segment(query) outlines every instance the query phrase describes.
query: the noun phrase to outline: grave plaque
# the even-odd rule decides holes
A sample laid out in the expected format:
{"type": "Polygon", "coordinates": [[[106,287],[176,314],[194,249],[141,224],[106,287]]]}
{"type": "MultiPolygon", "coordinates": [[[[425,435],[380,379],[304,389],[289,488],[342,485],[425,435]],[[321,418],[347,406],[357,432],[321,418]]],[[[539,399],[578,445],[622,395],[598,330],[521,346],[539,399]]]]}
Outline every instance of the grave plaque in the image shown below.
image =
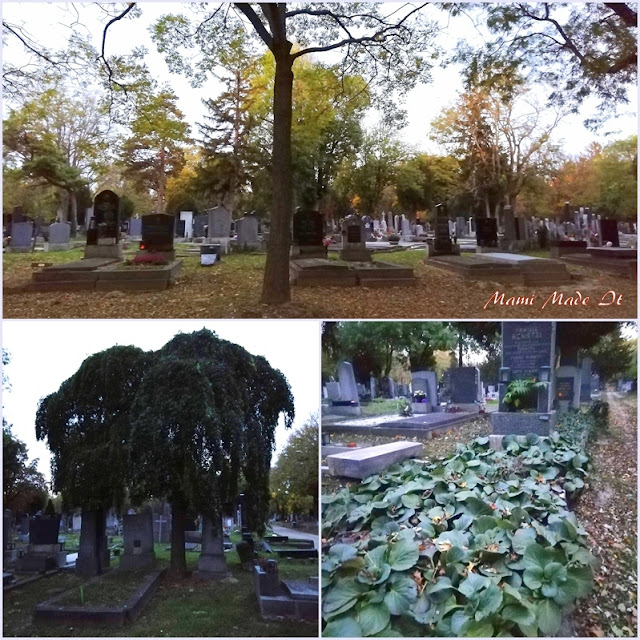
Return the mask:
{"type": "Polygon", "coordinates": [[[449,369],[446,373],[451,396],[452,403],[457,404],[470,404],[475,403],[478,399],[478,388],[479,372],[476,367],[460,367],[449,369]]]}
{"type": "Polygon", "coordinates": [[[371,261],[371,251],[367,249],[364,237],[364,224],[361,219],[354,215],[349,215],[344,220],[342,224],[342,248],[339,255],[340,259],[347,261],[371,261]]]}
{"type": "Polygon", "coordinates": [[[556,377],[556,396],[559,400],[572,402],[574,395],[574,377],[556,377]]]}
{"type": "Polygon", "coordinates": [[[174,228],[175,220],[173,216],[168,214],[149,214],[142,217],[142,239],[140,245],[141,250],[166,252],[173,251],[174,233],[174,228]]]}
{"type": "Polygon", "coordinates": [[[477,245],[480,247],[491,247],[496,248],[498,236],[497,233],[497,220],[494,218],[476,218],[476,233],[477,245]]]}
{"type": "Polygon", "coordinates": [[[606,246],[608,242],[611,242],[611,246],[616,247],[620,247],[618,229],[618,224],[616,220],[602,218],[600,222],[602,245],[606,246]]]}
{"type": "Polygon", "coordinates": [[[555,328],[552,322],[530,322],[502,322],[502,366],[511,368],[511,380],[520,379],[538,379],[540,367],[553,365],[553,347],[555,328]]]}
{"type": "Polygon", "coordinates": [[[110,190],[106,190],[99,193],[94,200],[94,219],[96,224],[98,244],[100,244],[100,240],[111,240],[117,244],[119,237],[119,219],[120,199],[117,194],[110,190]]]}
{"type": "Polygon", "coordinates": [[[357,244],[361,242],[361,229],[359,225],[351,225],[347,227],[347,242],[357,244]]]}

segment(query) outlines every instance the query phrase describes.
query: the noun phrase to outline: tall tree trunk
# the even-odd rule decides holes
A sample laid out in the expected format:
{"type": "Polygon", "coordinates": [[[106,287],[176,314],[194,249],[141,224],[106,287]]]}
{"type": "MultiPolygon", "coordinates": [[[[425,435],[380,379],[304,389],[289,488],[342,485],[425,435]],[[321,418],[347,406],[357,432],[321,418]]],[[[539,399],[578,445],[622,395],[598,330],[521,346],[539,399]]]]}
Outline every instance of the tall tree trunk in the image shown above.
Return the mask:
{"type": "Polygon", "coordinates": [[[185,538],[184,528],[185,524],[185,507],[179,499],[174,499],[171,503],[171,524],[172,528],[171,533],[171,547],[170,574],[176,577],[183,577],[186,573],[185,538]]]}
{"type": "Polygon", "coordinates": [[[461,367],[463,366],[463,336],[461,332],[460,332],[458,336],[458,366],[461,367]]]}
{"type": "Polygon", "coordinates": [[[290,230],[292,207],[291,144],[293,73],[293,62],[290,55],[291,44],[285,41],[274,46],[275,65],[273,146],[272,155],[272,174],[273,196],[270,231],[261,301],[268,304],[279,304],[288,302],[290,298],[289,274],[290,230]]]}

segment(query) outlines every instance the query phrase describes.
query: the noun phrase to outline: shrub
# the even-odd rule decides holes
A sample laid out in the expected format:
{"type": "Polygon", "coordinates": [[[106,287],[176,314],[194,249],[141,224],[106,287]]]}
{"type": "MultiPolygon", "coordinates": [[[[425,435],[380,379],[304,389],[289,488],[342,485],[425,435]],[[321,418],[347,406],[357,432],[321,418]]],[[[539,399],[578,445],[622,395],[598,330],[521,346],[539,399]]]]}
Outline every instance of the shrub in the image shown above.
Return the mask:
{"type": "Polygon", "coordinates": [[[578,490],[586,475],[587,457],[574,445],[559,436],[543,438],[531,434],[523,444],[508,436],[503,439],[504,451],[489,450],[486,436],[465,445],[459,444],[455,453],[432,463],[414,461],[392,465],[382,473],[323,498],[323,530],[330,544],[322,562],[324,635],[370,636],[375,635],[450,636],[555,635],[560,627],[563,611],[591,590],[593,556],[586,549],[584,531],[568,508],[565,495],[578,490]]]}
{"type": "Polygon", "coordinates": [[[511,407],[515,410],[524,411],[535,411],[537,407],[537,393],[539,389],[543,389],[548,386],[548,382],[537,381],[533,379],[517,379],[510,382],[503,400],[504,404],[511,407]]]}

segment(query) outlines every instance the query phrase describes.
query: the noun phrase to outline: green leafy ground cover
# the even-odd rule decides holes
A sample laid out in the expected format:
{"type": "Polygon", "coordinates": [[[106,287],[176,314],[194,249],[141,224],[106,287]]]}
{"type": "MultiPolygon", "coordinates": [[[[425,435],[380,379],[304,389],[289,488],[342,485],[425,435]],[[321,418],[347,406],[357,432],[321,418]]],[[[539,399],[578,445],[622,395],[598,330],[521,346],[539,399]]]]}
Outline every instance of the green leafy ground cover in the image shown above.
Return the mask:
{"type": "Polygon", "coordinates": [[[390,467],[383,473],[323,497],[323,530],[330,546],[322,560],[324,636],[436,636],[555,635],[560,628],[565,610],[591,590],[593,558],[585,546],[585,532],[567,507],[566,494],[580,492],[586,475],[587,457],[573,444],[562,438],[540,438],[533,436],[523,446],[507,436],[503,453],[489,450],[487,437],[480,437],[466,445],[458,444],[455,452],[434,462],[411,461],[390,467]]]}

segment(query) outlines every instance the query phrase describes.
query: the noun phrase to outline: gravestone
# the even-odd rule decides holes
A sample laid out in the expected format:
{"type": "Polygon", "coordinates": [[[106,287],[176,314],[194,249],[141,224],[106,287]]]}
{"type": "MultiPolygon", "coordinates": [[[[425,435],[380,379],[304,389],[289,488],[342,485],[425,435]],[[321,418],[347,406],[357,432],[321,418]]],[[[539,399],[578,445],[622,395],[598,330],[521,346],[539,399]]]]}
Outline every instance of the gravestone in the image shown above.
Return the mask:
{"type": "Polygon", "coordinates": [[[258,220],[256,216],[249,215],[236,220],[237,240],[237,246],[242,249],[245,248],[258,248],[260,244],[258,236],[258,220]]]}
{"type": "Polygon", "coordinates": [[[355,215],[349,215],[344,220],[342,224],[342,247],[339,254],[341,260],[353,262],[370,262],[372,252],[366,248],[364,226],[362,220],[355,215]]]}
{"type": "Polygon", "coordinates": [[[446,206],[445,204],[438,204],[435,208],[435,238],[432,245],[427,244],[427,258],[444,255],[455,255],[459,254],[459,245],[454,245],[451,240],[449,219],[446,206]]]}
{"type": "Polygon", "coordinates": [[[566,411],[569,409],[575,409],[579,408],[581,392],[581,377],[582,369],[572,364],[571,364],[569,365],[562,365],[555,370],[555,396],[561,411],[566,411]]]}
{"type": "Polygon", "coordinates": [[[193,223],[193,238],[202,238],[206,237],[206,226],[208,225],[208,221],[209,217],[205,214],[200,214],[195,216],[193,223]]]}
{"type": "Polygon", "coordinates": [[[373,237],[374,226],[373,221],[371,217],[367,215],[362,216],[362,220],[364,231],[364,238],[365,242],[372,241],[373,237]]]}
{"type": "Polygon", "coordinates": [[[112,191],[106,190],[96,195],[93,207],[93,215],[87,233],[87,242],[84,255],[85,259],[96,258],[115,258],[122,259],[123,255],[121,243],[119,243],[120,232],[119,228],[120,220],[120,197],[112,191]]]}
{"type": "Polygon", "coordinates": [[[136,570],[154,564],[155,560],[154,543],[153,518],[152,510],[148,509],[139,514],[128,514],[123,516],[123,553],[120,559],[120,570],[136,570]]]}
{"type": "Polygon", "coordinates": [[[584,357],[582,360],[581,367],[580,399],[580,402],[589,402],[591,398],[591,391],[592,371],[593,359],[584,357]]]}
{"type": "Polygon", "coordinates": [[[59,543],[58,539],[60,527],[60,516],[41,516],[31,519],[29,529],[29,543],[26,553],[17,560],[17,571],[34,572],[42,572],[62,566],[66,563],[66,553],[63,549],[65,543],[59,543]]]}
{"type": "Polygon", "coordinates": [[[193,238],[193,221],[194,215],[192,211],[180,211],[180,221],[183,221],[184,223],[183,237],[188,238],[193,238]]]}
{"type": "Polygon", "coordinates": [[[358,404],[358,397],[357,386],[352,364],[346,361],[342,361],[338,367],[338,373],[341,396],[341,400],[346,401],[352,401],[358,404]]]}
{"type": "Polygon", "coordinates": [[[231,213],[223,206],[218,206],[211,209],[207,210],[208,218],[207,238],[217,244],[221,244],[224,253],[228,253],[230,240],[231,228],[231,213]]]}
{"type": "Polygon", "coordinates": [[[203,515],[202,522],[202,550],[198,562],[198,568],[194,575],[199,578],[211,579],[216,578],[223,578],[228,575],[228,571],[224,554],[224,538],[221,515],[214,519],[203,515]]]}
{"type": "Polygon", "coordinates": [[[103,573],[110,563],[110,555],[107,543],[104,512],[100,511],[83,510],[78,556],[76,562],[76,574],[86,577],[92,577],[103,573]]]}
{"type": "Polygon", "coordinates": [[[617,220],[602,218],[600,223],[602,245],[606,246],[608,242],[611,242],[611,246],[615,247],[619,247],[620,245],[619,241],[618,226],[617,220]]]}
{"type": "Polygon", "coordinates": [[[76,532],[81,530],[82,517],[81,514],[73,514],[72,519],[72,531],[76,532]]]}
{"type": "Polygon", "coordinates": [[[33,227],[33,223],[29,221],[25,222],[14,222],[11,223],[11,229],[10,248],[11,252],[22,253],[31,251],[32,245],[33,227]]]}
{"type": "Polygon", "coordinates": [[[142,233],[142,218],[131,218],[129,221],[129,225],[127,235],[134,238],[141,237],[142,233]]]}
{"type": "Polygon", "coordinates": [[[391,464],[398,463],[410,458],[419,456],[423,447],[422,443],[400,441],[371,447],[365,447],[342,453],[327,455],[327,462],[330,475],[335,476],[362,479],[381,472],[391,464]]]}
{"type": "Polygon", "coordinates": [[[504,205],[502,212],[502,222],[504,230],[504,234],[503,239],[505,246],[504,248],[510,251],[515,249],[515,243],[517,239],[516,230],[516,223],[512,209],[510,205],[504,205]]]}
{"type": "Polygon", "coordinates": [[[547,436],[555,427],[555,413],[552,409],[553,393],[553,370],[555,358],[556,327],[555,322],[514,321],[502,323],[502,375],[506,375],[509,381],[530,379],[537,380],[546,373],[551,381],[546,388],[538,390],[536,411],[528,413],[522,412],[508,412],[509,407],[504,404],[504,398],[510,383],[503,380],[499,384],[499,410],[491,414],[492,434],[505,435],[509,434],[524,435],[531,432],[547,436]]]}
{"type": "Polygon", "coordinates": [[[185,238],[186,230],[186,224],[184,220],[174,220],[174,236],[180,238],[185,238]]]}
{"type": "Polygon", "coordinates": [[[174,248],[174,232],[175,220],[174,216],[167,214],[149,214],[142,217],[141,239],[140,246],[140,251],[167,253],[172,253],[174,248]]]}
{"type": "Polygon", "coordinates": [[[476,232],[477,248],[497,248],[498,244],[497,221],[495,218],[476,218],[476,232]]]}
{"type": "Polygon", "coordinates": [[[474,367],[459,367],[448,369],[445,373],[445,380],[450,393],[451,403],[466,410],[479,410],[478,402],[483,398],[479,395],[480,379],[480,373],[478,368],[474,367]]]}
{"type": "Polygon", "coordinates": [[[462,238],[467,236],[467,226],[465,218],[462,216],[456,216],[456,237],[462,238]]]}
{"type": "Polygon", "coordinates": [[[325,384],[327,391],[327,397],[332,401],[341,401],[340,382],[330,381],[325,384]]]}
{"type": "Polygon", "coordinates": [[[411,386],[414,399],[417,391],[425,392],[426,396],[426,403],[413,403],[414,413],[427,413],[433,411],[439,404],[437,394],[437,379],[435,371],[423,370],[425,371],[413,371],[411,374],[411,386]],[[417,404],[425,405],[416,407],[417,404]]]}
{"type": "Polygon", "coordinates": [[[315,210],[297,209],[293,216],[293,242],[291,252],[292,257],[308,258],[315,257],[326,258],[327,254],[327,249],[324,245],[324,222],[322,214],[315,210]]]}
{"type": "Polygon", "coordinates": [[[54,223],[49,226],[48,231],[49,238],[48,241],[48,251],[55,251],[68,250],[70,247],[70,224],[63,222],[61,223],[54,223]]]}
{"type": "Polygon", "coordinates": [[[401,229],[401,234],[403,239],[408,241],[411,237],[411,232],[410,223],[408,219],[403,214],[400,221],[401,229]]]}

